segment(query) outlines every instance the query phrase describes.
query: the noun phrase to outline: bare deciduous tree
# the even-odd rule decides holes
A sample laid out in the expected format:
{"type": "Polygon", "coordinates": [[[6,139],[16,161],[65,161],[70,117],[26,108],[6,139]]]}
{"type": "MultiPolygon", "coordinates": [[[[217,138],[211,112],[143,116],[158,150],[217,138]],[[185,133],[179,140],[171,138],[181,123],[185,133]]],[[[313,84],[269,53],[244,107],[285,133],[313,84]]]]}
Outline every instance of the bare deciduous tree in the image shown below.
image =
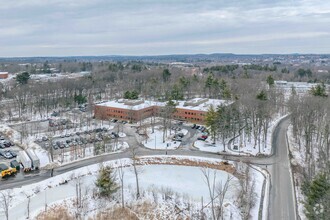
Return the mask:
{"type": "Polygon", "coordinates": [[[9,211],[10,203],[12,202],[13,198],[11,190],[8,190],[0,192],[0,195],[1,201],[0,205],[6,217],[6,220],[9,220],[9,211]]]}
{"type": "Polygon", "coordinates": [[[121,162],[117,168],[117,171],[120,182],[121,192],[121,199],[122,207],[124,208],[125,205],[123,204],[125,204],[124,199],[124,177],[125,173],[123,169],[123,165],[121,162]]]}
{"type": "Polygon", "coordinates": [[[210,172],[210,169],[206,168],[202,168],[201,170],[208,188],[210,199],[211,201],[208,203],[212,205],[211,206],[212,219],[214,220],[218,220],[223,219],[224,206],[225,197],[229,189],[230,183],[233,178],[234,177],[232,177],[228,175],[227,178],[224,183],[222,181],[218,182],[217,181],[216,177],[216,173],[215,169],[213,173],[210,172]]]}
{"type": "Polygon", "coordinates": [[[137,166],[137,162],[138,158],[137,155],[137,151],[138,147],[136,146],[132,146],[130,149],[132,162],[134,174],[135,174],[136,184],[136,190],[137,190],[136,194],[136,198],[138,199],[140,198],[139,181],[139,175],[138,177],[139,172],[137,166]]]}

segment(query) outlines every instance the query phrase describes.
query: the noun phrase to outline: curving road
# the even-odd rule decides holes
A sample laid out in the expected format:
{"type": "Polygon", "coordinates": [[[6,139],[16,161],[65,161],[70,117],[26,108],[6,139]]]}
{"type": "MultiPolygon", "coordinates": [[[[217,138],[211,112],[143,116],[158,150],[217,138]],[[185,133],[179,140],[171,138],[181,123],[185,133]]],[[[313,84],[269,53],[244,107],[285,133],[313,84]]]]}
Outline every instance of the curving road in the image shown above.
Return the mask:
{"type": "MultiPolygon", "coordinates": [[[[273,150],[273,154],[268,157],[247,157],[203,152],[196,150],[188,150],[187,148],[175,150],[168,150],[167,155],[178,155],[204,157],[221,159],[231,161],[240,161],[257,165],[268,170],[271,175],[271,187],[270,192],[269,219],[274,220],[296,220],[295,203],[292,186],[292,181],[290,171],[290,165],[288,155],[288,149],[286,139],[286,133],[289,122],[289,118],[284,118],[275,129],[273,135],[273,140],[272,144],[273,150]]],[[[123,158],[128,158],[132,155],[129,150],[124,152],[115,154],[103,155],[79,161],[59,167],[54,170],[54,175],[58,175],[75,169],[101,162],[111,160],[123,158]]],[[[40,181],[50,177],[50,171],[44,171],[21,178],[4,180],[0,181],[0,190],[18,187],[40,181]]],[[[164,155],[165,151],[163,150],[152,150],[140,147],[138,151],[138,155],[141,156],[164,155]]]]}

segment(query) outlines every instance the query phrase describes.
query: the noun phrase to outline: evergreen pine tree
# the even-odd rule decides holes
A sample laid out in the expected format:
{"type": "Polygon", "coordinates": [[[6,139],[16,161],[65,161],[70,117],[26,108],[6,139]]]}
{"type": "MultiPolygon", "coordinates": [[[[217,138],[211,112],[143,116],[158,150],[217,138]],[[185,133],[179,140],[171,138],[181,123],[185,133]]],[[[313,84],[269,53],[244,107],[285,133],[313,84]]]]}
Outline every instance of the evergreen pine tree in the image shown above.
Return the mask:
{"type": "Polygon", "coordinates": [[[113,172],[113,168],[109,166],[104,166],[106,167],[101,167],[100,172],[99,170],[99,175],[95,183],[96,187],[100,190],[99,191],[100,196],[105,197],[109,197],[115,193],[118,189],[119,187],[116,181],[115,173],[113,172]]]}

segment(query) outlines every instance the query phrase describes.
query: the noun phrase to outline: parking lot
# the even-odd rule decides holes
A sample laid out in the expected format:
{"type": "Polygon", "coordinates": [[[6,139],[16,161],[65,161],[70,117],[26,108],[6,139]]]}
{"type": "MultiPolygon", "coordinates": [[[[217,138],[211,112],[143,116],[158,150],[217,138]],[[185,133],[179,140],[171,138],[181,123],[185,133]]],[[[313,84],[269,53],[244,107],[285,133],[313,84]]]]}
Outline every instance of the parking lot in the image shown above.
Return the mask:
{"type": "Polygon", "coordinates": [[[84,130],[71,129],[63,130],[60,135],[46,135],[35,138],[35,143],[36,143],[48,151],[53,153],[54,157],[58,156],[67,155],[66,153],[70,153],[73,155],[77,155],[80,157],[84,157],[88,154],[96,155],[107,152],[112,152],[118,149],[121,141],[121,137],[127,136],[123,133],[119,131],[121,131],[116,123],[113,123],[113,125],[102,126],[91,129],[83,128],[84,130]]]}
{"type": "Polygon", "coordinates": [[[10,162],[16,158],[19,150],[20,150],[20,148],[14,145],[13,142],[8,139],[4,134],[0,133],[0,163],[3,163],[7,165],[8,167],[10,164],[10,162]]]}

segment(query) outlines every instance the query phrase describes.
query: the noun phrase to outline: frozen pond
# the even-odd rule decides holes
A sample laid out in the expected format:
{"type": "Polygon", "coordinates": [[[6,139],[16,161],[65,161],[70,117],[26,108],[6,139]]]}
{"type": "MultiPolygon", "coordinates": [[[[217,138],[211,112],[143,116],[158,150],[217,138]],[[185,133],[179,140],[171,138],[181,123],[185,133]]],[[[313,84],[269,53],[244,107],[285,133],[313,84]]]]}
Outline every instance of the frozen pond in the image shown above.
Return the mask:
{"type": "MultiPolygon", "coordinates": [[[[175,192],[188,195],[191,198],[197,202],[200,201],[201,197],[208,199],[209,195],[207,186],[201,168],[188,166],[166,165],[146,165],[144,166],[138,166],[140,188],[146,190],[151,187],[155,187],[159,189],[164,188],[170,188],[175,192]]],[[[30,207],[31,213],[43,210],[46,203],[49,205],[56,202],[60,202],[65,199],[75,197],[76,188],[75,184],[75,180],[70,181],[66,184],[53,187],[47,187],[47,180],[40,183],[40,192],[31,197],[30,207]]],[[[17,195],[18,199],[10,210],[10,219],[26,219],[27,198],[21,193],[14,195],[13,200],[17,195]]],[[[133,167],[124,167],[124,186],[125,192],[129,187],[135,194],[135,176],[133,171],[133,167]]],[[[91,193],[95,185],[96,175],[90,175],[82,177],[83,188],[88,188],[91,193]]],[[[216,182],[220,181],[224,182],[230,174],[223,171],[209,169],[212,180],[213,178],[214,170],[216,174],[216,182]]],[[[230,185],[230,191],[227,195],[228,198],[232,197],[237,190],[238,180],[235,176],[230,185]]],[[[36,187],[32,188],[28,186],[22,188],[26,188],[25,193],[32,194],[36,187]]],[[[0,213],[0,219],[4,218],[3,213],[0,213]]]]}

